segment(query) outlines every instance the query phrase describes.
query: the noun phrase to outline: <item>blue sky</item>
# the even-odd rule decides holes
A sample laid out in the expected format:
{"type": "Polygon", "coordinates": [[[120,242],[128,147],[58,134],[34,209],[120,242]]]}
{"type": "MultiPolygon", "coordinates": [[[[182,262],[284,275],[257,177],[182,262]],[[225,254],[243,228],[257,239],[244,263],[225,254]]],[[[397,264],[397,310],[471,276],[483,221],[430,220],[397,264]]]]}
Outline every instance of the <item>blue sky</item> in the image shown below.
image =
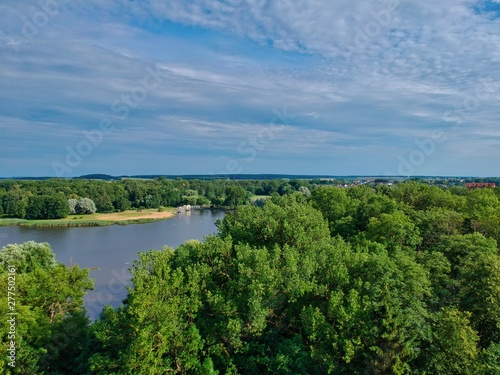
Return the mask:
{"type": "Polygon", "coordinates": [[[136,174],[279,173],[349,175],[449,175],[498,176],[500,155],[500,114],[498,109],[500,81],[500,2],[463,0],[424,1],[388,0],[375,1],[203,0],[181,1],[140,0],[34,1],[2,0],[0,10],[0,176],[76,176],[89,173],[136,174]]]}

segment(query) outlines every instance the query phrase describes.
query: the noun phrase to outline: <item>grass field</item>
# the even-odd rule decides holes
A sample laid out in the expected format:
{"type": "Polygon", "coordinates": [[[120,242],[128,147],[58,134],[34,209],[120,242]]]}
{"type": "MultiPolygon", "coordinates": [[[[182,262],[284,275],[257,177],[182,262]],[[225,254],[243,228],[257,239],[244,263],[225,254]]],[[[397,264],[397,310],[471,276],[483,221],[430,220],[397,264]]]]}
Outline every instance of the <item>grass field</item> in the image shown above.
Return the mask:
{"type": "Polygon", "coordinates": [[[175,215],[176,209],[172,207],[168,207],[165,212],[158,212],[158,209],[144,209],[138,213],[137,210],[130,210],[122,212],[108,213],[98,213],[87,215],[70,215],[66,218],[53,220],[31,220],[6,218],[0,219],[0,226],[4,226],[17,225],[33,227],[56,227],[103,226],[116,224],[121,225],[141,223],[145,223],[160,220],[171,218],[175,215]]]}

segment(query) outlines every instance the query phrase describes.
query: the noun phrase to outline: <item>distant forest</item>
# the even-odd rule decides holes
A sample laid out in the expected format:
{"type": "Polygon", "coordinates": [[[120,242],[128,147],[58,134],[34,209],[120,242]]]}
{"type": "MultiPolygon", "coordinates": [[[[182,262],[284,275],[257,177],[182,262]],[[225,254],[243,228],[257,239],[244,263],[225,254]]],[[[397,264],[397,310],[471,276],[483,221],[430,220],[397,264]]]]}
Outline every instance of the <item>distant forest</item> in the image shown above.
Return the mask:
{"type": "MultiPolygon", "coordinates": [[[[189,241],[177,248],[141,252],[131,269],[133,277],[127,298],[117,310],[107,306],[95,322],[87,320],[82,297],[94,285],[86,269],[58,264],[48,244],[28,243],[5,246],[0,252],[0,291],[8,288],[9,266],[16,267],[18,355],[15,368],[8,366],[9,324],[6,318],[1,320],[2,350],[0,374],[184,374],[217,375],[244,374],[475,374],[500,374],[500,188],[465,189],[461,186],[444,188],[414,181],[389,185],[334,187],[303,180],[236,181],[160,180],[125,180],[109,182],[81,180],[0,181],[3,208],[7,213],[22,200],[28,209],[32,197],[61,195],[65,199],[90,198],[102,211],[185,203],[190,196],[198,203],[225,204],[238,208],[217,223],[218,233],[200,241],[189,241]],[[271,196],[264,201],[248,200],[254,194],[271,196]]],[[[1,292],[0,315],[6,317],[8,303],[1,292]]]]}
{"type": "MultiPolygon", "coordinates": [[[[94,203],[96,212],[105,213],[145,208],[158,208],[166,206],[177,206],[186,204],[217,207],[224,206],[233,208],[255,200],[254,196],[284,195],[301,191],[307,195],[319,187],[327,185],[348,186],[356,184],[356,179],[325,178],[303,179],[296,178],[262,179],[246,179],[254,175],[239,175],[239,179],[215,179],[181,178],[171,179],[164,177],[157,177],[153,179],[139,178],[123,178],[104,175],[87,175],[95,179],[82,178],[66,179],[44,179],[40,180],[26,179],[20,180],[0,179],[0,214],[22,219],[29,218],[54,219],[63,218],[72,213],[71,204],[66,204],[68,200],[89,199],[94,203]]],[[[433,178],[428,180],[416,179],[416,181],[443,187],[464,186],[464,181],[484,181],[480,179],[465,179],[453,178],[445,179],[433,178]]],[[[380,178],[374,178],[369,180],[360,180],[373,187],[399,181],[380,178]]],[[[500,179],[488,179],[487,181],[500,183],[500,179]]],[[[263,204],[263,200],[258,200],[257,204],[263,204]]],[[[270,177],[275,175],[258,175],[270,177]]]]}
{"type": "Polygon", "coordinates": [[[289,180],[285,179],[269,180],[202,180],[196,179],[190,180],[178,179],[172,180],[161,177],[153,180],[141,179],[106,180],[71,179],[27,180],[0,180],[0,215],[7,215],[18,218],[45,218],[50,219],[66,217],[70,212],[67,202],[73,199],[89,199],[93,201],[97,212],[104,213],[128,210],[132,208],[158,208],[162,206],[177,206],[187,204],[193,205],[237,207],[250,201],[251,196],[260,195],[268,196],[274,194],[284,195],[302,190],[308,193],[322,182],[318,180],[289,180]],[[41,207],[52,207],[44,212],[41,207]]]}

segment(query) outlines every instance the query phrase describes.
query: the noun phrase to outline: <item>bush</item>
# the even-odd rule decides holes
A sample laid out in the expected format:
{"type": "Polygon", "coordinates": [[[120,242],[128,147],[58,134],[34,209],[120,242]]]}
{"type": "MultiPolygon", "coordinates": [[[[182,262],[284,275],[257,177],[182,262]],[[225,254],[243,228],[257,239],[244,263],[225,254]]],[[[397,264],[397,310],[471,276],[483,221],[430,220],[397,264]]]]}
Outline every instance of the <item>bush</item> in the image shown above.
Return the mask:
{"type": "Polygon", "coordinates": [[[68,202],[70,214],[76,214],[76,207],[78,203],[78,200],[76,199],[68,199],[68,202]]]}
{"type": "Polygon", "coordinates": [[[163,206],[159,206],[158,211],[159,212],[163,212],[167,211],[167,208],[163,206]]]}
{"type": "Polygon", "coordinates": [[[75,212],[78,214],[92,214],[96,212],[96,208],[95,204],[91,199],[87,198],[83,198],[78,201],[78,202],[75,208],[75,212]]]}

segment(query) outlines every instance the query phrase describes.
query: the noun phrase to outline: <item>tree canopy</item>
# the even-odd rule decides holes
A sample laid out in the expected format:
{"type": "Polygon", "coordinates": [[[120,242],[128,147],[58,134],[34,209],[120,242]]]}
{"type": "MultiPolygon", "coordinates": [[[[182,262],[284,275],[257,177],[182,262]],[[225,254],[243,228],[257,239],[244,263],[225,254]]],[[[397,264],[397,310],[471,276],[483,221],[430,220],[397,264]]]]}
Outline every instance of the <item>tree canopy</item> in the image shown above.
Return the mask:
{"type": "Polygon", "coordinates": [[[8,245],[0,250],[0,288],[4,291],[10,290],[12,294],[2,293],[0,297],[0,314],[6,318],[10,306],[15,306],[16,333],[14,338],[9,338],[9,324],[7,318],[1,320],[0,327],[2,341],[2,352],[6,353],[11,341],[14,340],[17,350],[15,367],[9,366],[6,354],[0,357],[0,369],[2,374],[81,374],[86,372],[85,363],[82,359],[89,332],[89,322],[84,308],[83,297],[88,289],[93,289],[93,281],[89,278],[88,271],[77,266],[68,267],[57,262],[48,243],[27,242],[20,245],[16,244],[8,245]],[[14,296],[14,305],[7,304],[10,296],[14,296]]]}
{"type": "MultiPolygon", "coordinates": [[[[29,243],[7,246],[0,251],[0,262],[4,268],[13,262],[18,270],[20,301],[20,344],[25,356],[19,359],[23,367],[11,373],[81,374],[492,374],[500,372],[500,254],[496,235],[500,229],[492,218],[497,216],[489,207],[498,207],[497,193],[440,189],[412,181],[384,189],[317,187],[308,194],[291,180],[282,190],[297,188],[297,192],[274,194],[262,204],[240,206],[217,223],[218,232],[202,241],[188,241],[174,250],[167,247],[140,253],[131,269],[133,277],[127,297],[119,308],[106,307],[93,325],[86,321],[82,298],[91,285],[87,270],[57,264],[48,244],[29,243]],[[64,345],[52,345],[61,335],[68,337],[64,345]]],[[[226,187],[206,194],[226,198],[234,193],[234,199],[244,193],[226,187]]],[[[6,288],[7,278],[5,271],[0,277],[0,287],[6,288]]],[[[200,192],[193,189],[182,193],[195,198],[200,192]]],[[[1,361],[2,370],[12,371],[1,361]]]]}
{"type": "Polygon", "coordinates": [[[95,374],[131,373],[228,374],[407,374],[411,373],[448,374],[488,374],[499,365],[500,306],[498,268],[499,256],[496,241],[479,233],[469,234],[461,215],[467,214],[452,208],[448,194],[426,199],[418,187],[419,199],[409,196],[413,185],[390,197],[376,193],[325,188],[314,192],[310,199],[302,194],[274,196],[261,208],[247,205],[218,223],[219,233],[202,242],[191,241],[174,250],[166,248],[141,254],[133,268],[133,285],[123,306],[119,310],[106,309],[93,327],[95,351],[89,361],[95,374]],[[430,224],[435,216],[450,221],[437,228],[430,224]]]}

